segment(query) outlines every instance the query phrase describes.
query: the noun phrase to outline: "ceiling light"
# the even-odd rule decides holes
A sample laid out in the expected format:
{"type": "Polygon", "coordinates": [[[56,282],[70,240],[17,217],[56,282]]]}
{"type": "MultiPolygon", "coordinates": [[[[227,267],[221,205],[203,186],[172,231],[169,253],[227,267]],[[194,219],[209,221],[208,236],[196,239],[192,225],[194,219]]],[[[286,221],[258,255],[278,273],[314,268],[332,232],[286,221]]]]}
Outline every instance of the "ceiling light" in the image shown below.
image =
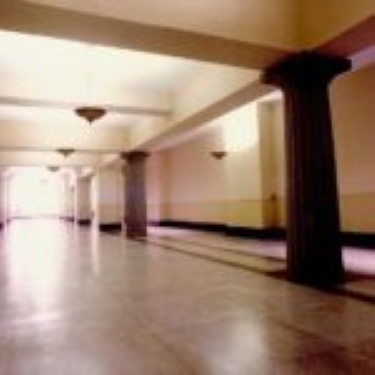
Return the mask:
{"type": "Polygon", "coordinates": [[[101,118],[105,115],[107,111],[104,108],[96,106],[83,106],[75,109],[75,113],[79,116],[83,118],[88,122],[91,124],[93,122],[101,118]]]}
{"type": "Polygon", "coordinates": [[[56,172],[61,168],[58,166],[49,166],[47,167],[50,172],[56,172]]]}
{"type": "Polygon", "coordinates": [[[219,159],[219,160],[223,158],[227,155],[227,152],[223,150],[224,151],[219,150],[221,151],[212,151],[211,154],[214,158],[219,159]]]}
{"type": "Polygon", "coordinates": [[[61,149],[57,149],[57,153],[58,152],[64,156],[66,158],[75,152],[75,151],[76,150],[67,148],[63,148],[61,149]]]}
{"type": "Polygon", "coordinates": [[[96,105],[93,99],[94,93],[94,85],[95,71],[97,67],[97,55],[96,46],[91,45],[87,44],[86,49],[87,49],[85,54],[86,58],[86,66],[87,94],[88,98],[87,103],[75,109],[75,113],[80,117],[86,120],[90,124],[99,119],[103,117],[107,112],[105,108],[96,105]]]}

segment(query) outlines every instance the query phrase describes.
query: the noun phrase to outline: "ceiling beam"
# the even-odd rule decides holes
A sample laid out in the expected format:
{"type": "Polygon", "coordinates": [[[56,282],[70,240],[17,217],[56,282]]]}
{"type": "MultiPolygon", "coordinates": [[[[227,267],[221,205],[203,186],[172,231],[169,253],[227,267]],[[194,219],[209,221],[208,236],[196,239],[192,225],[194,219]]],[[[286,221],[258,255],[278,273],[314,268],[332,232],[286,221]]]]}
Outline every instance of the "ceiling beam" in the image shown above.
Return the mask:
{"type": "Polygon", "coordinates": [[[252,82],[233,93],[221,99],[199,111],[167,128],[167,129],[156,126],[154,132],[149,132],[147,138],[143,139],[141,143],[136,143],[130,142],[130,148],[143,149],[158,149],[166,147],[174,143],[174,140],[179,138],[207,123],[241,106],[256,100],[274,91],[274,87],[263,84],[258,80],[252,82]]]}
{"type": "Polygon", "coordinates": [[[50,165],[62,167],[71,166],[91,166],[95,167],[101,164],[101,155],[91,154],[77,153],[66,158],[56,152],[47,152],[15,151],[0,151],[0,166],[45,166],[50,165]]]}
{"type": "Polygon", "coordinates": [[[99,128],[94,125],[90,126],[84,123],[80,126],[72,126],[68,123],[61,126],[54,124],[31,124],[27,124],[7,123],[0,123],[0,150],[46,150],[71,149],[95,153],[118,152],[123,152],[127,151],[129,146],[128,133],[125,129],[118,128],[104,129],[99,128]]]}
{"type": "MultiPolygon", "coordinates": [[[[81,102],[72,102],[53,100],[21,98],[21,97],[0,96],[0,105],[6,105],[26,107],[48,108],[63,109],[74,110],[79,107],[87,105],[87,103],[81,102]]],[[[158,108],[151,105],[147,105],[143,102],[138,105],[122,105],[104,104],[100,104],[100,107],[104,108],[108,112],[119,114],[161,117],[166,117],[171,115],[172,111],[165,108],[158,108]]]]}
{"type": "Polygon", "coordinates": [[[323,53],[343,57],[349,57],[369,48],[375,46],[375,15],[364,20],[358,24],[348,29],[316,48],[317,51],[323,53]]]}
{"type": "Polygon", "coordinates": [[[262,69],[274,63],[287,55],[290,51],[274,47],[255,44],[219,37],[200,34],[200,33],[144,24],[83,13],[13,0],[1,0],[0,5],[0,28],[14,31],[82,41],[86,42],[164,54],[174,56],[238,66],[255,69],[262,69]]]}

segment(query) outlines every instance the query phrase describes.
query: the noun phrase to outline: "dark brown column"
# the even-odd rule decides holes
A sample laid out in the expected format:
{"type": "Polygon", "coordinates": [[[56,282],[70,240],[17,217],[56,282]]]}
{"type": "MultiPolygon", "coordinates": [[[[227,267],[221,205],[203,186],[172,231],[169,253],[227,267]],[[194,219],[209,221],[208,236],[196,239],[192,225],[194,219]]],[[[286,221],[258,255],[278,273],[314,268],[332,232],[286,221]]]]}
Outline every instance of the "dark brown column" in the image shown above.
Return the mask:
{"type": "Polygon", "coordinates": [[[126,161],[125,172],[125,195],[126,211],[125,215],[126,219],[126,234],[128,238],[147,237],[147,220],[146,199],[145,176],[145,162],[148,155],[147,153],[140,151],[133,151],[135,152],[124,153],[122,158],[126,161]]]}
{"type": "Polygon", "coordinates": [[[299,283],[322,287],[329,287],[342,282],[344,278],[342,259],[337,191],[336,171],[328,90],[328,85],[334,77],[350,68],[350,62],[344,59],[330,57],[311,52],[301,52],[270,68],[265,73],[263,79],[265,83],[274,84],[283,90],[285,102],[285,118],[287,177],[287,266],[289,278],[299,283]]]}

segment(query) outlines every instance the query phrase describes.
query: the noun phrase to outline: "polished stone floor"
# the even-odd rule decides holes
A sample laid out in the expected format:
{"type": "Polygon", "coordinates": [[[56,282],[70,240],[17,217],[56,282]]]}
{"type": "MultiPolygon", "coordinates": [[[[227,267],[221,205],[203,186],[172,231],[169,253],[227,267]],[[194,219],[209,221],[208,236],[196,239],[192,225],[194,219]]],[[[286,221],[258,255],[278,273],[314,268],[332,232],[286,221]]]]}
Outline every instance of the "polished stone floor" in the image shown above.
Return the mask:
{"type": "MultiPolygon", "coordinates": [[[[285,241],[260,240],[229,236],[223,234],[192,230],[161,227],[151,227],[146,241],[151,244],[157,245],[165,249],[177,251],[201,258],[251,270],[272,276],[286,278],[286,245],[285,241]]],[[[358,298],[375,302],[375,250],[367,248],[343,247],[343,258],[346,275],[346,282],[337,288],[337,292],[342,292],[358,298]]]]}
{"type": "Polygon", "coordinates": [[[126,240],[120,236],[101,234],[94,230],[77,228],[73,225],[51,220],[20,220],[12,223],[1,232],[0,270],[0,374],[20,375],[29,374],[109,375],[126,374],[214,374],[261,374],[375,374],[375,305],[342,295],[328,293],[295,285],[260,273],[165,248],[156,244],[148,244],[126,240]]]}

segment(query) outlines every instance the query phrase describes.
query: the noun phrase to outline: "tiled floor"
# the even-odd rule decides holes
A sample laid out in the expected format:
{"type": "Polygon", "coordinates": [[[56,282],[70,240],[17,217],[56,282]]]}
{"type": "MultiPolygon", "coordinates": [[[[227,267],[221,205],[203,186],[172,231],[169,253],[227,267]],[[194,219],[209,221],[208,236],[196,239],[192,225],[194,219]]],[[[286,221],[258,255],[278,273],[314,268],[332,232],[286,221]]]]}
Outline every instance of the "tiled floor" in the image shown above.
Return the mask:
{"type": "Polygon", "coordinates": [[[98,234],[95,230],[74,228],[71,224],[42,220],[15,222],[1,233],[0,270],[0,374],[21,375],[67,374],[71,375],[124,374],[134,375],[143,374],[235,374],[289,374],[375,374],[375,305],[346,297],[299,286],[245,269],[176,251],[170,251],[162,246],[129,241],[117,236],[98,234]]]}

